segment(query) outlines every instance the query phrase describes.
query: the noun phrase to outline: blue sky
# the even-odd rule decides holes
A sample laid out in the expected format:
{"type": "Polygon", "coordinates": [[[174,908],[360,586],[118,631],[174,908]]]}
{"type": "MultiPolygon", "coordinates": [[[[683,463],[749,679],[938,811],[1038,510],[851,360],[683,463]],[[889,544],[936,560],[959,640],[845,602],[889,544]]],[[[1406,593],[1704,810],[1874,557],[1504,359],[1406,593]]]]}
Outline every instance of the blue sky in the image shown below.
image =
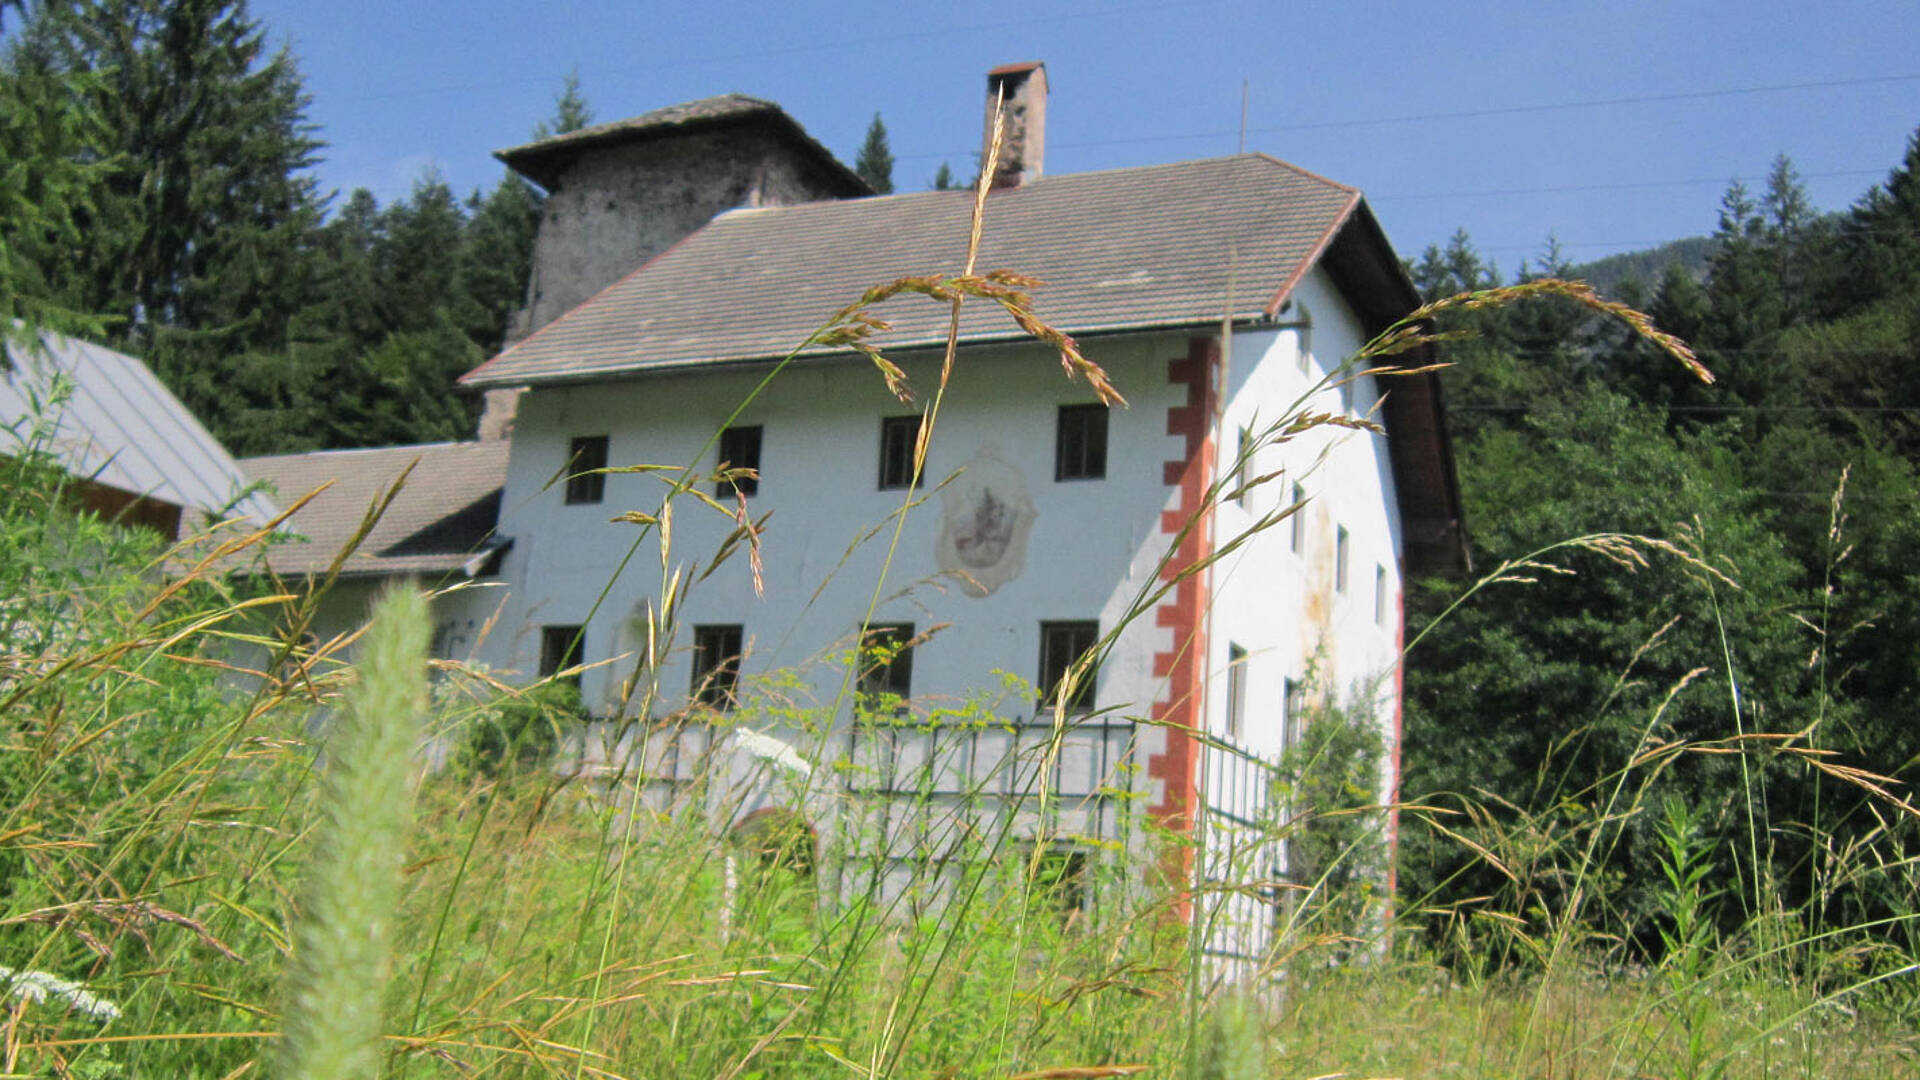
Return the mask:
{"type": "Polygon", "coordinates": [[[901,188],[925,187],[943,159],[966,177],[979,141],[985,70],[1008,61],[1045,60],[1051,79],[1046,171],[1071,172],[1230,154],[1239,146],[1243,81],[1248,98],[1246,145],[1364,189],[1399,251],[1410,257],[1461,227],[1509,274],[1554,234],[1575,261],[1712,230],[1719,195],[1734,176],[1757,185],[1776,153],[1792,156],[1820,209],[1843,208],[1897,163],[1920,119],[1920,5],[1908,3],[1486,3],[1475,6],[1372,3],[1140,2],[971,5],[908,3],[787,4],[394,0],[254,0],[251,12],[297,53],[327,149],[318,175],[329,190],[368,186],[384,202],[403,195],[425,168],[436,168],[461,192],[494,184],[502,171],[490,151],[521,142],[551,109],[564,74],[575,69],[598,121],[731,90],[776,100],[840,157],[850,162],[876,109],[885,117],[901,188]]]}

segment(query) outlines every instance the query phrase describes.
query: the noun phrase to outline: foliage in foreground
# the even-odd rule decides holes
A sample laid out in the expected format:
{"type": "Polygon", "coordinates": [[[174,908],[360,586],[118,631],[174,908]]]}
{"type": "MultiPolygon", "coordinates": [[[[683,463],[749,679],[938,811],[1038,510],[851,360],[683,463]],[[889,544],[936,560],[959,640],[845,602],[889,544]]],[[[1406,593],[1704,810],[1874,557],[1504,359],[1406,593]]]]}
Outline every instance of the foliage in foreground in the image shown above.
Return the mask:
{"type": "MultiPolygon", "coordinates": [[[[1227,998],[1170,914],[1180,890],[1125,874],[1086,879],[1090,910],[1062,907],[1066,881],[1006,835],[960,846],[913,905],[882,886],[882,863],[794,838],[743,845],[706,812],[699,778],[663,810],[640,804],[634,775],[607,784],[555,773],[533,747],[569,705],[444,691],[428,727],[467,741],[471,765],[424,780],[391,905],[394,969],[324,944],[325,886],[361,886],[378,868],[330,873],[324,830],[373,793],[318,781],[353,757],[321,723],[354,687],[386,680],[295,649],[312,596],[243,594],[206,573],[161,574],[159,544],[56,506],[63,477],[32,451],[11,457],[0,497],[0,579],[7,668],[0,697],[0,859],[6,860],[0,955],[13,972],[56,976],[71,993],[10,975],[5,1071],[87,1077],[267,1075],[277,1034],[310,1022],[377,1008],[383,1074],[393,1076],[877,1076],[1323,1075],[1330,1072],[1488,1076],[1881,1076],[1911,1065],[1912,953],[1886,925],[1847,925],[1814,934],[1781,902],[1745,919],[1724,916],[1729,895],[1701,870],[1702,820],[1688,808],[1647,802],[1639,778],[1707,745],[1635,743],[1613,763],[1615,786],[1598,823],[1545,818],[1476,854],[1491,866],[1525,865],[1558,896],[1512,889],[1453,914],[1436,946],[1411,933],[1374,941],[1370,874],[1354,873],[1380,817],[1339,794],[1371,788],[1364,728],[1323,722],[1290,777],[1299,803],[1334,820],[1274,821],[1324,888],[1289,900],[1287,931],[1261,966],[1262,999],[1227,998]],[[1614,946],[1628,930],[1597,851],[1647,819],[1661,956],[1641,963],[1614,946]]],[[[1850,874],[1899,876],[1907,864],[1896,832],[1846,855],[1850,874]]],[[[417,659],[400,664],[401,699],[424,695],[428,672],[417,659]]],[[[380,788],[403,801],[412,778],[388,762],[380,788]]],[[[278,1075],[299,1075],[311,1064],[291,1038],[278,1075]]],[[[1226,889],[1259,889],[1264,871],[1226,889]]],[[[445,676],[486,686],[485,672],[445,676]]]]}

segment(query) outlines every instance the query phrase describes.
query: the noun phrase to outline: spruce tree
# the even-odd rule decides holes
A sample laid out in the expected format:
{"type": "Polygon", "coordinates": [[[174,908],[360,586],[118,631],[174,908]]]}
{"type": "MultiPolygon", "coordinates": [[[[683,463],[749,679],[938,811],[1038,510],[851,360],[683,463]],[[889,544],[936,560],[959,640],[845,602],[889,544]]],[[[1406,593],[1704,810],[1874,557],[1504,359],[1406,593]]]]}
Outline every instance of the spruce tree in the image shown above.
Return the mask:
{"type": "Polygon", "coordinates": [[[117,319],[117,343],[145,356],[158,373],[219,434],[238,405],[228,362],[250,351],[285,349],[294,315],[310,302],[313,244],[321,218],[321,201],[308,171],[321,145],[306,117],[307,96],[290,52],[267,53],[263,33],[241,0],[69,0],[36,8],[22,33],[35,42],[49,70],[82,88],[82,105],[94,118],[84,155],[102,165],[86,196],[86,243],[64,251],[60,300],[68,307],[117,319]]]}
{"type": "Polygon", "coordinates": [[[27,38],[11,40],[0,58],[0,163],[0,250],[0,338],[12,333],[17,320],[28,333],[42,325],[87,337],[104,334],[102,321],[62,303],[61,270],[82,242],[82,227],[88,195],[101,168],[88,149],[97,116],[86,104],[83,80],[51,68],[27,38]]]}
{"type": "Polygon", "coordinates": [[[956,186],[950,166],[947,162],[943,161],[933,178],[931,186],[933,190],[941,191],[950,190],[956,186]]]}
{"type": "Polygon", "coordinates": [[[888,136],[880,115],[876,111],[856,159],[854,171],[878,194],[888,194],[893,191],[892,174],[894,158],[890,151],[888,136]]]}
{"type": "Polygon", "coordinates": [[[581,90],[577,67],[564,77],[562,90],[555,98],[555,112],[552,118],[538,122],[533,131],[533,137],[537,140],[581,130],[592,123],[592,111],[581,90]]]}

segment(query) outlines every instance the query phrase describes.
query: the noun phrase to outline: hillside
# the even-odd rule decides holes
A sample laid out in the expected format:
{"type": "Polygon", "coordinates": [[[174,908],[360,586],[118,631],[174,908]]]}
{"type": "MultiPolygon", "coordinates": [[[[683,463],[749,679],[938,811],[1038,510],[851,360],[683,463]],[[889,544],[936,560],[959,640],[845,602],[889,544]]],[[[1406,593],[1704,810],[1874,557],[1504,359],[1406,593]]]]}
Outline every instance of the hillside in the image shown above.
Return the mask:
{"type": "Polygon", "coordinates": [[[1588,282],[1604,295],[1616,297],[1620,285],[1628,279],[1636,279],[1650,288],[1658,283],[1670,263],[1679,262],[1698,282],[1707,278],[1708,264],[1716,242],[1711,236],[1693,236],[1672,241],[1649,249],[1616,254],[1575,266],[1571,276],[1588,282]]]}

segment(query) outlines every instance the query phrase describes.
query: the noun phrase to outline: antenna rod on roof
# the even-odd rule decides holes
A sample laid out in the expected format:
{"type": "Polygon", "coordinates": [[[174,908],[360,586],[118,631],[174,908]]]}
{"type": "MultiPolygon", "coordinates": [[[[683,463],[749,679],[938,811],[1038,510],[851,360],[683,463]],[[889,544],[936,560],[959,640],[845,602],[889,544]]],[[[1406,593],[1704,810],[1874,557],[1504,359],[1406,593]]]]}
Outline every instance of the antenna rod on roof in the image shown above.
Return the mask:
{"type": "Polygon", "coordinates": [[[1245,154],[1246,140],[1249,90],[1249,80],[1243,78],[1242,98],[1240,116],[1238,153],[1245,154]]]}

